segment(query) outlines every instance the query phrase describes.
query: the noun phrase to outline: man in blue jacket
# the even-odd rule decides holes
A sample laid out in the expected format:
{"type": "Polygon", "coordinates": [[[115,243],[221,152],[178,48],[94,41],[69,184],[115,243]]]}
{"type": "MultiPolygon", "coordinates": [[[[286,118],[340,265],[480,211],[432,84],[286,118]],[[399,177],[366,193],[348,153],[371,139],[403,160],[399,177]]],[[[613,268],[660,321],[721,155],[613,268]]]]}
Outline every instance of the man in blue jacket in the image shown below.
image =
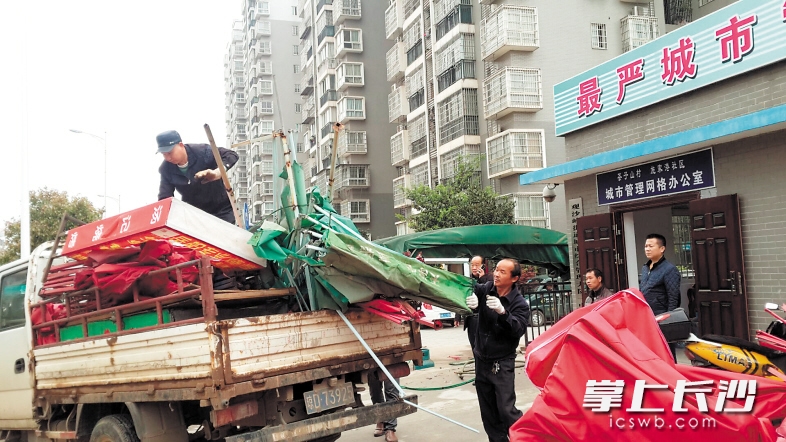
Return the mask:
{"type": "Polygon", "coordinates": [[[478,322],[474,350],[476,379],[475,383],[483,424],[490,442],[507,442],[509,429],[523,414],[515,406],[516,399],[514,366],[520,338],[526,330],[530,315],[529,305],[520,293],[515,284],[521,276],[521,265],[512,259],[503,259],[497,265],[493,273],[493,281],[475,285],[474,293],[467,298],[467,306],[478,313],[478,322]]]}
{"type": "MultiPolygon", "coordinates": [[[[680,284],[681,278],[679,270],[671,263],[665,259],[666,241],[665,237],[659,234],[654,233],[647,235],[644,248],[645,254],[648,259],[647,263],[642,267],[639,288],[655,316],[678,308],[680,304],[680,284]]],[[[669,344],[673,355],[676,362],[676,348],[674,344],[669,344]]]]}
{"type": "MultiPolygon", "coordinates": [[[[209,144],[184,144],[178,132],[173,130],[161,133],[157,136],[158,152],[163,155],[164,161],[159,168],[161,177],[158,196],[159,200],[174,196],[175,189],[181,196],[183,201],[204,211],[233,224],[236,222],[232,207],[211,148],[209,144]]],[[[239,160],[237,153],[229,149],[218,147],[221,157],[227,171],[239,160]]]]}

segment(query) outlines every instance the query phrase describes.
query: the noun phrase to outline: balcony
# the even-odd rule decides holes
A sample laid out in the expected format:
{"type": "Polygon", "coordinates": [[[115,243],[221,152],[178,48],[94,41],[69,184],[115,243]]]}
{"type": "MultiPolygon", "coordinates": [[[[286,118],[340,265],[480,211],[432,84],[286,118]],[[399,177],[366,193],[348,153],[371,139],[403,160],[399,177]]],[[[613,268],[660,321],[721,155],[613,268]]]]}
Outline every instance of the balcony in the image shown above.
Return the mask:
{"type": "Polygon", "coordinates": [[[370,181],[369,176],[370,170],[368,165],[346,164],[341,164],[337,166],[336,173],[337,171],[336,184],[337,190],[356,188],[365,188],[370,186],[370,181]]]}
{"type": "Polygon", "coordinates": [[[406,56],[405,43],[400,41],[394,44],[394,46],[389,49],[386,56],[387,76],[387,80],[390,82],[394,82],[403,77],[405,73],[405,66],[404,61],[406,56]]]}
{"type": "Polygon", "coordinates": [[[327,122],[321,129],[321,130],[320,134],[323,139],[334,132],[333,127],[334,123],[336,122],[327,122]]]}
{"type": "Polygon", "coordinates": [[[334,37],[335,33],[335,27],[332,25],[326,25],[321,31],[318,36],[318,44],[319,44],[327,37],[334,37]]]}
{"type": "Polygon", "coordinates": [[[309,66],[313,60],[313,48],[309,45],[307,49],[304,48],[301,53],[301,70],[307,70],[309,66]]]}
{"type": "Polygon", "coordinates": [[[340,28],[337,36],[336,37],[336,58],[340,58],[348,53],[359,53],[363,51],[362,36],[362,30],[356,29],[340,28]]]}
{"type": "Polygon", "coordinates": [[[537,8],[524,6],[502,5],[494,14],[481,22],[481,47],[483,59],[489,61],[493,60],[513,50],[528,51],[535,51],[539,46],[538,21],[537,8]]]}
{"type": "Polygon", "coordinates": [[[304,23],[302,32],[301,33],[300,38],[301,40],[305,40],[309,37],[311,30],[311,17],[310,15],[301,23],[304,23]]]}
{"type": "Polygon", "coordinates": [[[365,154],[367,153],[367,139],[365,131],[350,131],[344,130],[339,133],[339,136],[337,150],[337,155],[342,158],[352,155],[365,154]]]}
{"type": "Polygon", "coordinates": [[[371,222],[370,217],[370,200],[346,200],[341,202],[340,207],[342,216],[349,217],[354,223],[367,223],[371,222]]]}
{"type": "Polygon", "coordinates": [[[658,36],[657,17],[642,15],[629,15],[621,19],[621,28],[623,48],[623,52],[627,52],[643,45],[657,38],[658,36]]]}
{"type": "Polygon", "coordinates": [[[402,0],[396,0],[388,7],[385,13],[385,24],[386,38],[389,40],[395,40],[403,32],[403,15],[402,0]]]}
{"type": "Polygon", "coordinates": [[[318,15],[323,7],[327,5],[331,5],[333,4],[333,0],[321,0],[317,3],[316,7],[316,11],[317,15],[318,15]]]}
{"type": "Polygon", "coordinates": [[[406,189],[411,188],[410,178],[410,174],[405,174],[393,180],[393,192],[394,208],[398,209],[412,205],[412,201],[406,198],[406,189]]]}
{"type": "MultiPolygon", "coordinates": [[[[315,117],[315,100],[314,96],[310,96],[303,105],[302,110],[303,124],[309,124],[313,122],[315,117]]],[[[304,139],[308,139],[308,138],[304,136],[304,139]]]]}
{"type": "Polygon", "coordinates": [[[318,68],[317,78],[321,80],[327,75],[328,71],[329,70],[337,69],[336,68],[338,64],[338,60],[334,58],[326,58],[321,61],[318,68]]]}
{"type": "Polygon", "coordinates": [[[395,87],[389,95],[389,121],[392,123],[399,121],[404,121],[409,111],[408,101],[406,96],[405,87],[399,86],[400,87],[395,87]]]}
{"type": "Polygon", "coordinates": [[[407,59],[407,66],[411,65],[415,61],[423,54],[423,41],[424,40],[420,39],[408,50],[406,55],[407,59]]]}
{"type": "Polygon", "coordinates": [[[338,91],[343,91],[352,86],[356,87],[360,87],[364,86],[364,67],[363,63],[341,63],[336,70],[336,86],[338,91]]]}
{"type": "Polygon", "coordinates": [[[539,69],[532,69],[507,67],[484,82],[484,109],[486,118],[500,118],[512,112],[537,112],[543,108],[541,73],[539,69]]]}
{"type": "Polygon", "coordinates": [[[420,9],[421,4],[420,0],[396,0],[399,1],[404,1],[403,11],[405,20],[411,16],[412,14],[420,9]]]}
{"type": "Polygon", "coordinates": [[[408,163],[410,159],[410,154],[409,149],[410,147],[408,133],[407,129],[402,129],[390,138],[391,160],[392,166],[402,166],[408,163]]]}
{"type": "Polygon", "coordinates": [[[255,28],[256,37],[257,36],[267,36],[271,35],[271,22],[267,21],[257,21],[255,28]]]}
{"type": "Polygon", "coordinates": [[[413,111],[425,104],[425,91],[422,87],[413,94],[408,97],[408,101],[409,109],[413,111]]]}
{"type": "Polygon", "coordinates": [[[320,98],[320,109],[327,105],[327,103],[337,101],[338,98],[336,90],[331,89],[326,91],[325,91],[320,98]]]}
{"type": "Polygon", "coordinates": [[[438,93],[443,91],[461,79],[475,79],[475,60],[461,60],[437,76],[438,93]]]}
{"type": "Polygon", "coordinates": [[[334,13],[334,20],[336,25],[337,25],[348,19],[361,19],[361,0],[335,0],[333,9],[334,13]]]}
{"type": "Polygon", "coordinates": [[[365,120],[365,97],[358,97],[346,96],[339,99],[337,103],[338,115],[338,121],[344,124],[354,120],[365,120]]]}
{"type": "Polygon", "coordinates": [[[544,148],[543,144],[544,132],[536,130],[525,130],[511,129],[489,138],[486,142],[487,162],[489,178],[500,178],[530,172],[543,168],[543,154],[544,148]]]}
{"type": "Polygon", "coordinates": [[[471,0],[459,0],[457,5],[447,12],[447,13],[436,25],[436,40],[438,41],[459,24],[473,24],[471,0]]]}
{"type": "Polygon", "coordinates": [[[308,74],[301,82],[301,93],[300,91],[301,96],[306,96],[310,95],[313,90],[314,84],[314,77],[308,74]]]}

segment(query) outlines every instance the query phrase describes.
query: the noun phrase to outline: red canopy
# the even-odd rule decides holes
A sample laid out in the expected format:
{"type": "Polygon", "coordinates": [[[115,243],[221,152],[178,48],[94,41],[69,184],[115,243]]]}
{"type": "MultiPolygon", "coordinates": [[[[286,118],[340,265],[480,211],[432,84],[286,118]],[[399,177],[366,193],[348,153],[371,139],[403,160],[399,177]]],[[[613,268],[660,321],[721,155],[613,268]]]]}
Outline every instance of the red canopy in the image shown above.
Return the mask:
{"type": "Polygon", "coordinates": [[[670,351],[649,307],[638,290],[630,289],[572,312],[530,343],[527,349],[525,370],[532,381],[542,391],[531,407],[510,430],[511,441],[592,441],[596,440],[667,441],[688,437],[691,442],[705,441],[776,441],[777,435],[770,420],[786,416],[786,384],[752,376],[675,364],[670,351]],[[740,399],[722,399],[736,386],[743,387],[741,380],[756,381],[756,385],[736,394],[740,399]],[[683,385],[685,393],[680,400],[678,381],[711,381],[704,384],[683,385]],[[743,408],[750,396],[754,396],[752,410],[748,412],[732,412],[728,410],[743,408]],[[642,395],[635,397],[636,381],[645,381],[642,395]],[[592,386],[590,381],[605,381],[607,386],[592,386]],[[721,412],[715,412],[718,400],[725,404],[721,412]],[[637,408],[660,409],[664,411],[630,411],[637,408]],[[610,386],[615,380],[625,383],[620,392],[619,384],[610,386]],[[705,393],[694,393],[702,388],[709,391],[705,393]],[[614,405],[603,408],[603,401],[614,405]],[[620,402],[609,399],[616,394],[620,402]],[[702,395],[707,402],[703,408],[702,395]],[[755,387],[755,396],[749,393],[755,387]]]}

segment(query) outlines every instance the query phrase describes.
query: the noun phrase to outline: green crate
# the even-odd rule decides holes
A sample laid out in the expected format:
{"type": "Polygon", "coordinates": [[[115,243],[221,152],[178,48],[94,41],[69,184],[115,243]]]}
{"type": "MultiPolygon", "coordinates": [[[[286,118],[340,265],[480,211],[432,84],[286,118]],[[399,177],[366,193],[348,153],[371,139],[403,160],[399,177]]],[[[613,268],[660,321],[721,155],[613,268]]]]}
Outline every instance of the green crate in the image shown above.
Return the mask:
{"type": "MultiPolygon", "coordinates": [[[[157,325],[157,312],[147,312],[133,315],[123,318],[123,330],[131,330],[157,325]]],[[[88,323],[88,336],[98,336],[109,333],[113,333],[117,331],[115,322],[110,320],[101,320],[88,323]]],[[[82,325],[74,325],[65,327],[60,330],[60,341],[63,342],[83,338],[83,330],[82,325]]],[[[168,323],[172,321],[171,315],[169,310],[163,310],[162,314],[164,323],[168,323]]]]}

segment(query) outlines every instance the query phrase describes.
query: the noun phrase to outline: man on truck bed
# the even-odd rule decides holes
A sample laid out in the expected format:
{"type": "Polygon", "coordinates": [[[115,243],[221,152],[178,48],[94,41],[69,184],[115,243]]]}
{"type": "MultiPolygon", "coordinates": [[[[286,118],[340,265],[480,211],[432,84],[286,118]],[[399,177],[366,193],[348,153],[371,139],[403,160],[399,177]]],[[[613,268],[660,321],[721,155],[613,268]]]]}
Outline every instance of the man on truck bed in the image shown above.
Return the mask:
{"type": "MultiPolygon", "coordinates": [[[[158,196],[159,200],[174,196],[175,189],[181,195],[183,201],[204,211],[233,224],[236,222],[231,203],[221,180],[220,172],[209,144],[184,144],[178,132],[172,130],[161,133],[157,136],[158,152],[163,154],[164,160],[159,168],[161,177],[158,196]]],[[[239,160],[237,153],[229,149],[218,147],[221,157],[227,171],[239,160]]]]}

